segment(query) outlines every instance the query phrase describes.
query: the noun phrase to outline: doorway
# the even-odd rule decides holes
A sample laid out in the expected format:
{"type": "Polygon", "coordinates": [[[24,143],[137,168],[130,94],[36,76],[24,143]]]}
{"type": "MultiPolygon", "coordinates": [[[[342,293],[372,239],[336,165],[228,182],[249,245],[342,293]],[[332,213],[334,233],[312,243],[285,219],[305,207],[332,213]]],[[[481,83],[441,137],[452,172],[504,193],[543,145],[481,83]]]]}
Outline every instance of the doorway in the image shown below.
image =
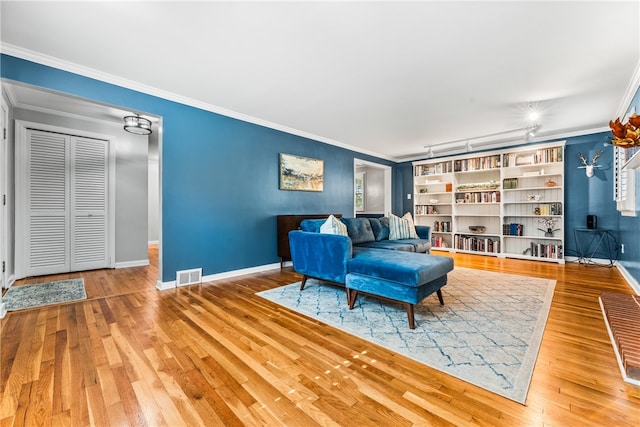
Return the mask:
{"type": "Polygon", "coordinates": [[[391,186],[392,167],[360,159],[354,158],[354,217],[361,216],[368,216],[373,217],[384,216],[391,212],[391,186]]]}

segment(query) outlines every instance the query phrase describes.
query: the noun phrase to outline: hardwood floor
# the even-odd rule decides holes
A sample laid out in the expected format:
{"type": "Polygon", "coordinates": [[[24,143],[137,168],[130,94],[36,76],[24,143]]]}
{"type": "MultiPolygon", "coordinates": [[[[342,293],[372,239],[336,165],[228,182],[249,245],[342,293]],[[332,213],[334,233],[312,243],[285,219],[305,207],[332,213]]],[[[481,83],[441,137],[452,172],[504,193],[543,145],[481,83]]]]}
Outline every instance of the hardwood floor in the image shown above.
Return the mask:
{"type": "MultiPolygon", "coordinates": [[[[300,277],[289,268],[161,292],[156,290],[157,266],[95,271],[29,279],[16,285],[69,277],[84,277],[88,296],[86,301],[8,313],[1,323],[0,360],[0,425],[98,425],[125,425],[172,426],[185,425],[394,426],[427,425],[557,426],[640,426],[640,388],[623,383],[597,300],[601,290],[632,293],[616,269],[569,264],[563,265],[456,254],[453,259],[458,266],[557,279],[554,298],[525,406],[496,395],[283,308],[256,296],[255,292],[298,281],[300,277]]],[[[157,249],[151,248],[150,259],[157,260],[157,249]]]]}

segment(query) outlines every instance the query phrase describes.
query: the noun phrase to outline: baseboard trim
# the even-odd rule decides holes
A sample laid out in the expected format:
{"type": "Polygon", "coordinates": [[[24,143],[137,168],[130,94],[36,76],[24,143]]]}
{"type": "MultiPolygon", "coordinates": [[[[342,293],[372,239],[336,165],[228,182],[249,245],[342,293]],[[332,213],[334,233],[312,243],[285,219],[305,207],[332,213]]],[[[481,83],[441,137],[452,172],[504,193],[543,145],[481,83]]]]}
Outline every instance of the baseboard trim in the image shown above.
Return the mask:
{"type": "Polygon", "coordinates": [[[146,260],[129,261],[123,262],[117,262],[115,263],[115,267],[116,269],[125,268],[135,267],[146,266],[150,265],[150,263],[148,259],[146,260]]]}
{"type": "Polygon", "coordinates": [[[640,285],[636,279],[632,276],[620,262],[616,262],[616,267],[628,284],[632,289],[636,295],[640,295],[640,285]]]}
{"type": "Polygon", "coordinates": [[[149,242],[148,240],[148,245],[157,245],[159,244],[159,240],[150,240],[149,242]]]}
{"type": "Polygon", "coordinates": [[[159,279],[156,283],[156,289],[160,291],[170,290],[171,289],[175,289],[176,287],[176,281],[162,282],[159,279]]]}
{"type": "Polygon", "coordinates": [[[6,315],[7,314],[6,305],[4,302],[0,302],[0,319],[3,319],[6,315]]]}
{"type": "MultiPolygon", "coordinates": [[[[253,267],[242,269],[202,276],[202,283],[231,278],[244,275],[251,274],[273,270],[280,269],[280,262],[277,263],[269,264],[253,267]]],[[[164,282],[158,281],[155,288],[162,291],[176,288],[176,280],[164,282]]],[[[193,284],[197,286],[201,284],[193,284]]]]}

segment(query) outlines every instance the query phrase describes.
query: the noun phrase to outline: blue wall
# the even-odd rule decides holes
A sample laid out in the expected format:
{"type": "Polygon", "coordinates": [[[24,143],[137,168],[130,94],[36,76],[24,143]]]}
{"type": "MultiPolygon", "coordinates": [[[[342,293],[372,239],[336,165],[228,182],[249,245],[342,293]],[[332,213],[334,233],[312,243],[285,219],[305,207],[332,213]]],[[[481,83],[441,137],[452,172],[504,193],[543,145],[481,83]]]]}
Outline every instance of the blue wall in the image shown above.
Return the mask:
{"type": "Polygon", "coordinates": [[[276,242],[276,215],[295,213],[341,213],[347,216],[353,216],[353,170],[355,157],[370,161],[393,166],[392,162],[224,116],[6,55],[2,55],[1,77],[129,109],[133,112],[144,112],[163,117],[162,162],[162,264],[160,273],[162,281],[175,280],[175,271],[203,266],[204,275],[236,270],[278,262],[276,242]],[[324,159],[325,179],[323,192],[279,191],[279,152],[324,159]]]}

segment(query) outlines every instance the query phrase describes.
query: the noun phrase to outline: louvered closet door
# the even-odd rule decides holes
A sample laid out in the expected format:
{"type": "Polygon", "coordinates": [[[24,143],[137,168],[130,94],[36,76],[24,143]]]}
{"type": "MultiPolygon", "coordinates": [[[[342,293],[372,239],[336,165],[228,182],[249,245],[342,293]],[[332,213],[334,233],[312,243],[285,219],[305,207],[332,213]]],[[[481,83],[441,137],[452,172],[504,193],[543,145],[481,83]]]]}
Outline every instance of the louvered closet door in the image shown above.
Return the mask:
{"type": "Polygon", "coordinates": [[[40,275],[66,272],[70,270],[69,243],[70,222],[69,211],[70,206],[68,165],[70,137],[53,133],[29,130],[27,136],[27,218],[27,249],[28,275],[40,275]]]}
{"type": "Polygon", "coordinates": [[[107,239],[107,170],[108,148],[107,141],[77,137],[72,139],[71,212],[71,270],[76,271],[101,268],[106,268],[108,264],[107,239]]]}
{"type": "Polygon", "coordinates": [[[27,222],[26,226],[27,256],[26,276],[32,276],[109,267],[108,250],[107,206],[108,172],[108,141],[66,135],[35,130],[27,130],[27,222]]]}

